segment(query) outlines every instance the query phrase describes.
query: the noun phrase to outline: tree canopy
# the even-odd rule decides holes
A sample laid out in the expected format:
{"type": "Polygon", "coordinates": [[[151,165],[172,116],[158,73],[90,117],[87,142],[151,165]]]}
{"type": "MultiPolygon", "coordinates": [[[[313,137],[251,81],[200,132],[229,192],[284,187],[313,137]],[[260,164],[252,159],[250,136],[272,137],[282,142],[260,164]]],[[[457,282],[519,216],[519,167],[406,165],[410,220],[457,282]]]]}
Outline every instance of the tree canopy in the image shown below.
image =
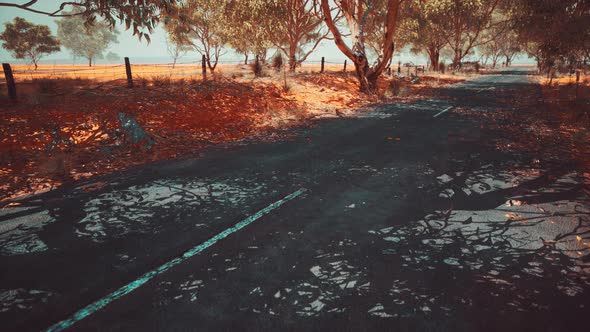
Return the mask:
{"type": "Polygon", "coordinates": [[[178,14],[178,19],[170,20],[165,26],[169,35],[177,44],[192,48],[200,54],[205,56],[207,64],[210,70],[214,71],[218,63],[220,57],[224,51],[223,47],[226,44],[224,28],[225,22],[223,15],[224,5],[217,0],[187,0],[175,7],[178,14]]]}
{"type": "Polygon", "coordinates": [[[86,25],[84,19],[79,16],[69,16],[56,21],[58,27],[57,36],[63,46],[71,51],[73,55],[82,57],[88,60],[89,67],[97,59],[102,58],[109,45],[117,42],[117,36],[118,32],[107,23],[101,20],[96,22],[90,27],[86,25]]]}
{"type": "Polygon", "coordinates": [[[572,64],[590,58],[590,1],[584,0],[562,0],[558,1],[546,0],[514,0],[511,4],[510,11],[517,33],[517,37],[524,43],[528,53],[537,59],[540,69],[549,70],[558,62],[566,62],[572,64]]]}
{"type": "Polygon", "coordinates": [[[52,36],[48,26],[42,25],[36,25],[17,16],[12,22],[6,23],[4,32],[0,34],[0,38],[3,42],[3,48],[12,53],[13,57],[20,59],[29,59],[34,65],[36,70],[38,66],[38,62],[44,54],[49,54],[60,50],[60,45],[57,39],[52,36]]]}

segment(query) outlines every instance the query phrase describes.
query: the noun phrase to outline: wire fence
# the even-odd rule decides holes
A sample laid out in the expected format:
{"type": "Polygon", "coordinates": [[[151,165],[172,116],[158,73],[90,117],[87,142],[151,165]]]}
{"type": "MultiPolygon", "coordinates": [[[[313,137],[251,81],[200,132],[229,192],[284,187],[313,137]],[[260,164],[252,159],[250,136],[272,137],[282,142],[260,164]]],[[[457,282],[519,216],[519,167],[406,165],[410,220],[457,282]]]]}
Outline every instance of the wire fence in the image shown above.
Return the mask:
{"type": "MultiPolygon", "coordinates": [[[[19,84],[50,80],[59,82],[61,80],[85,80],[106,83],[127,80],[129,86],[133,86],[133,80],[145,82],[147,80],[165,79],[169,80],[192,79],[200,80],[212,72],[204,58],[199,61],[174,62],[159,64],[133,64],[125,57],[126,63],[114,65],[96,65],[92,66],[56,64],[50,65],[41,65],[36,69],[31,65],[19,64],[15,65],[3,64],[0,76],[0,91],[7,90],[10,98],[16,100],[16,86],[19,84]]],[[[355,70],[354,65],[348,61],[328,60],[321,58],[321,60],[309,60],[299,65],[296,71],[306,73],[343,72],[351,72],[355,70]]],[[[249,67],[255,60],[251,59],[246,64],[244,60],[224,61],[218,62],[215,68],[215,72],[225,74],[237,74],[244,76],[253,70],[249,67]]],[[[391,65],[386,71],[390,75],[398,72],[404,75],[417,74],[424,71],[424,66],[403,65],[400,63],[391,65]]],[[[266,66],[272,66],[272,61],[267,61],[266,66]]]]}

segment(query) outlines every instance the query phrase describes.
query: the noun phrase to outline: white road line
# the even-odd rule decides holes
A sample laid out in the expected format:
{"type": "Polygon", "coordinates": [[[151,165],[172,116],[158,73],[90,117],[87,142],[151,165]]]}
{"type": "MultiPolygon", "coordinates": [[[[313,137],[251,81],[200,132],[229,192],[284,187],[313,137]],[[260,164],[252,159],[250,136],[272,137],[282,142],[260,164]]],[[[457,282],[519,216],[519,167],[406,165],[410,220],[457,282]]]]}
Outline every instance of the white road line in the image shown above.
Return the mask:
{"type": "Polygon", "coordinates": [[[432,117],[435,118],[436,118],[452,109],[453,108],[455,107],[452,106],[450,106],[448,107],[442,111],[437,114],[432,117]]]}
{"type": "Polygon", "coordinates": [[[240,230],[275,209],[306,192],[306,188],[301,188],[295,192],[268,206],[218,234],[204,242],[183,253],[182,256],[176,258],[146,273],[137,279],[133,281],[102,298],[79,310],[68,318],[55,324],[45,331],[62,331],[72,326],[79,321],[100,310],[120,298],[128,294],[142,286],[150,280],[199,253],[208,248],[220,240],[240,230]]]}

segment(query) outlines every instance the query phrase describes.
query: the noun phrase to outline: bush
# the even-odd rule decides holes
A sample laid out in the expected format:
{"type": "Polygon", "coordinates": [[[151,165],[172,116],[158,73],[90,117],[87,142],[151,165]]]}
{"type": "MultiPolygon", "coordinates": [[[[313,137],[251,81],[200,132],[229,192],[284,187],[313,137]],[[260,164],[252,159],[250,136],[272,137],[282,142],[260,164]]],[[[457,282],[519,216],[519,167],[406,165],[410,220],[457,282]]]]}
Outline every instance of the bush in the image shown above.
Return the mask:
{"type": "Polygon", "coordinates": [[[283,58],[281,54],[279,53],[277,53],[273,58],[272,62],[272,66],[275,70],[275,71],[279,72],[282,68],[284,64],[283,58]]]}
{"type": "Polygon", "coordinates": [[[153,87],[154,86],[159,87],[169,86],[171,83],[171,77],[169,76],[155,76],[151,79],[153,87]]]}
{"type": "Polygon", "coordinates": [[[389,90],[393,96],[397,96],[400,94],[402,86],[402,84],[400,80],[395,79],[391,81],[390,80],[389,87],[388,91],[389,90]]]}
{"type": "Polygon", "coordinates": [[[33,79],[33,83],[35,84],[36,89],[38,93],[43,93],[47,94],[52,93],[56,93],[57,91],[57,85],[55,80],[53,79],[49,79],[45,78],[43,79],[33,79]]]}
{"type": "Polygon", "coordinates": [[[143,87],[141,88],[146,88],[148,85],[148,81],[145,77],[139,76],[137,76],[134,80],[134,81],[139,83],[139,86],[143,87]]]}
{"type": "Polygon", "coordinates": [[[257,56],[256,59],[250,66],[252,71],[256,78],[257,77],[262,77],[263,75],[263,66],[261,62],[257,56]]]}

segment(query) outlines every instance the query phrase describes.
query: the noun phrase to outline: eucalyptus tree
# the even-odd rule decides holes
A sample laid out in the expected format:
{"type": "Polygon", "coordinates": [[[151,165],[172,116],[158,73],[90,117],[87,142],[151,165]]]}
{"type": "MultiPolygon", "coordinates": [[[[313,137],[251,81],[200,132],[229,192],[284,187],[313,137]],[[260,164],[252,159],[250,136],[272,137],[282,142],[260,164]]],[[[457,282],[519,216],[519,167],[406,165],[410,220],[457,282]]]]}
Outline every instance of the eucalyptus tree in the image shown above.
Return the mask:
{"type": "Polygon", "coordinates": [[[9,51],[15,59],[29,59],[37,70],[38,66],[38,62],[43,55],[52,53],[60,50],[60,45],[58,41],[51,33],[48,26],[42,25],[36,25],[20,17],[16,17],[12,22],[5,23],[5,29],[0,35],[0,40],[3,41],[3,48],[9,51]]]}
{"type": "Polygon", "coordinates": [[[502,48],[498,40],[494,40],[479,47],[478,46],[478,50],[481,56],[487,60],[491,60],[491,64],[492,68],[496,68],[500,58],[502,57],[502,48]]]}
{"type": "Polygon", "coordinates": [[[435,10],[430,6],[426,6],[426,1],[414,1],[408,3],[403,9],[399,37],[407,43],[411,45],[411,51],[416,54],[424,54],[428,56],[431,70],[439,71],[439,67],[441,55],[443,49],[447,43],[446,37],[447,33],[443,27],[443,21],[449,18],[435,10]]]}
{"type": "Polygon", "coordinates": [[[95,60],[103,57],[104,53],[111,43],[117,43],[117,34],[119,33],[106,22],[102,20],[95,21],[91,27],[85,24],[84,19],[80,16],[69,16],[56,21],[58,26],[57,37],[63,46],[71,51],[74,56],[79,56],[88,60],[88,64],[90,67],[95,60]]]}
{"type": "MultiPolygon", "coordinates": [[[[275,21],[271,28],[275,32],[269,35],[274,36],[273,44],[283,52],[287,58],[289,63],[289,70],[294,71],[297,66],[306,60],[313,51],[317,48],[321,41],[329,38],[329,31],[323,24],[323,19],[319,2],[314,0],[284,0],[275,2],[269,6],[274,12],[273,17],[275,21]]],[[[335,20],[340,19],[336,16],[335,20]]]]}
{"type": "Polygon", "coordinates": [[[224,29],[224,33],[225,39],[230,47],[234,49],[237,53],[244,54],[247,60],[248,54],[253,54],[258,57],[261,61],[265,62],[268,49],[272,48],[276,33],[272,28],[276,21],[272,8],[275,1],[270,2],[266,0],[229,0],[219,5],[224,7],[225,20],[224,29]]]}
{"type": "Polygon", "coordinates": [[[466,56],[473,53],[474,49],[478,46],[485,44],[490,41],[483,38],[485,32],[490,29],[498,22],[493,21],[494,14],[498,11],[501,0],[422,0],[423,5],[422,9],[427,20],[436,25],[436,28],[443,32],[442,36],[446,42],[446,44],[453,52],[452,66],[457,67],[466,56]]]}
{"type": "Polygon", "coordinates": [[[168,53],[173,60],[172,67],[173,69],[176,66],[178,59],[185,55],[189,51],[192,49],[189,46],[184,44],[182,40],[179,39],[179,36],[173,33],[167,32],[166,35],[166,48],[168,53]]]}
{"type": "Polygon", "coordinates": [[[336,45],[342,53],[354,63],[357,77],[360,84],[360,91],[367,93],[375,93],[377,86],[377,80],[387,67],[391,60],[394,50],[394,42],[396,30],[398,23],[398,16],[403,0],[344,0],[335,2],[336,8],[331,8],[329,0],[321,0],[321,6],[325,21],[334,39],[336,45]],[[378,57],[372,64],[368,58],[366,25],[368,20],[375,20],[377,15],[384,15],[381,21],[383,32],[383,37],[377,51],[378,57]],[[336,24],[334,17],[335,10],[340,10],[347,24],[345,28],[336,24]],[[345,33],[350,34],[349,43],[344,38],[345,33]]]}
{"type": "Polygon", "coordinates": [[[263,60],[268,49],[275,48],[281,51],[289,61],[289,70],[294,71],[297,66],[306,60],[313,51],[318,47],[321,42],[329,37],[329,30],[324,26],[320,5],[317,0],[242,0],[242,1],[226,1],[226,37],[230,45],[239,53],[253,53],[263,60]]]}
{"type": "Polygon", "coordinates": [[[209,69],[214,72],[218,64],[220,57],[224,54],[225,34],[224,8],[220,4],[218,0],[186,0],[174,7],[179,18],[170,20],[165,24],[165,28],[170,36],[180,45],[191,47],[200,54],[205,56],[206,62],[209,69]]]}

